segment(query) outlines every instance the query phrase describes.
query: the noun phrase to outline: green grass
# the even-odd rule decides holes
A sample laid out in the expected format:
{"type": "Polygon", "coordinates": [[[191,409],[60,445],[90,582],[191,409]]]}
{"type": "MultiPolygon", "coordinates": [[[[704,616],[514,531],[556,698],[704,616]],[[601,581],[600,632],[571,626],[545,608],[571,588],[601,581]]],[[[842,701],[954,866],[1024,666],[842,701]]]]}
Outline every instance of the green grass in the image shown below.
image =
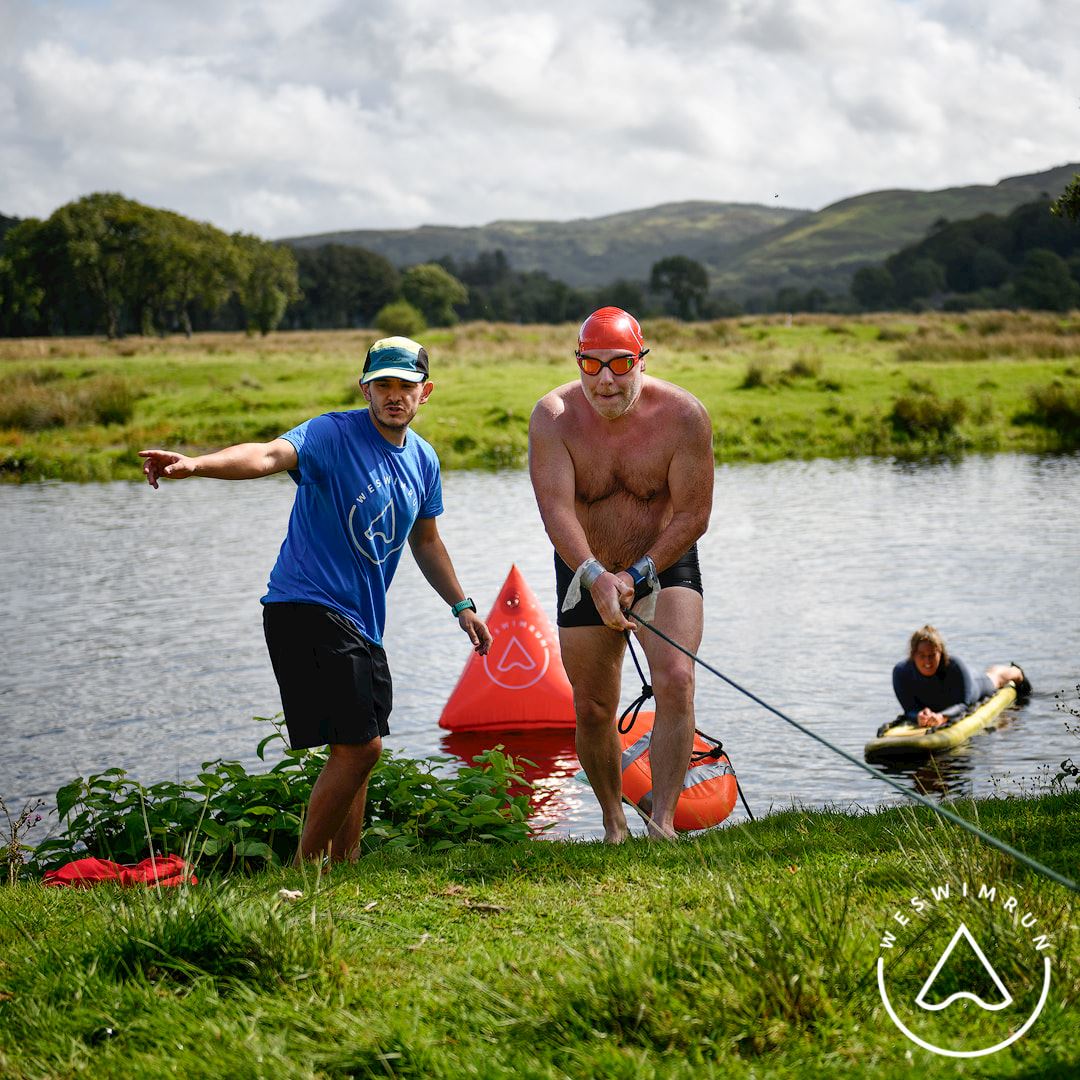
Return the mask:
{"type": "MultiPolygon", "coordinates": [[[[375,853],[320,880],[289,870],[203,882],[194,888],[164,892],[52,891],[30,883],[0,890],[0,1075],[7,1077],[500,1077],[910,1077],[1063,1077],[1077,1074],[1074,1009],[1080,992],[1075,896],[1033,875],[923,810],[903,808],[857,815],[793,810],[666,847],[636,840],[615,851],[595,844],[555,842],[463,846],[439,855],[375,853]],[[980,1059],[953,1061],[912,1046],[890,1025],[873,976],[885,929],[902,933],[891,915],[943,883],[965,883],[997,887],[997,898],[940,904],[914,920],[908,949],[886,957],[895,997],[910,999],[962,916],[1015,994],[1023,1016],[1031,1003],[1020,991],[1032,968],[1030,935],[1003,904],[1013,894],[1051,941],[1052,985],[1048,1006],[1028,1034],[1010,1050],[980,1059]],[[295,904],[277,897],[282,887],[304,890],[295,904]]],[[[1080,794],[956,804],[960,812],[1064,873],[1075,875],[1080,861],[1080,794]]],[[[961,1004],[929,1022],[940,1039],[987,1046],[1011,1020],[961,1004]]]]}
{"type": "MultiPolygon", "coordinates": [[[[695,324],[656,319],[645,327],[652,349],[648,372],[687,387],[705,403],[713,419],[717,462],[873,455],[922,456],[946,453],[1069,450],[1080,445],[1076,408],[1080,374],[1080,321],[1048,315],[989,313],[966,320],[938,315],[841,318],[817,316],[750,318],[695,324]],[[942,403],[948,421],[911,426],[909,417],[927,415],[926,400],[896,408],[914,386],[942,403]]],[[[158,445],[195,452],[243,441],[269,440],[312,414],[357,406],[362,401],[355,383],[371,332],[273,334],[264,340],[221,334],[184,339],[44,339],[0,341],[0,477],[9,480],[138,478],[137,450],[158,445]]],[[[575,328],[476,323],[427,333],[436,391],[417,419],[415,428],[435,445],[446,469],[522,467],[526,459],[528,418],[535,401],[549,389],[578,375],[571,355],[575,328]]]]}

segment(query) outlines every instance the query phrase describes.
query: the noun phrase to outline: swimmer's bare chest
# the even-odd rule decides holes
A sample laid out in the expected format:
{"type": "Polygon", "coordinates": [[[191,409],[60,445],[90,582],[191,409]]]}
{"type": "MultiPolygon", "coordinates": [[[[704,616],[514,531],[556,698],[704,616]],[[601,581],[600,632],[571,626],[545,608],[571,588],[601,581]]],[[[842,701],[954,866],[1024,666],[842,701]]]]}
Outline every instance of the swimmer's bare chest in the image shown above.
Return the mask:
{"type": "Polygon", "coordinates": [[[624,568],[645,553],[671,519],[672,511],[668,475],[674,448],[666,439],[648,440],[638,430],[613,439],[610,435],[602,443],[586,438],[572,438],[566,442],[575,468],[575,511],[595,556],[611,568],[624,568]]]}

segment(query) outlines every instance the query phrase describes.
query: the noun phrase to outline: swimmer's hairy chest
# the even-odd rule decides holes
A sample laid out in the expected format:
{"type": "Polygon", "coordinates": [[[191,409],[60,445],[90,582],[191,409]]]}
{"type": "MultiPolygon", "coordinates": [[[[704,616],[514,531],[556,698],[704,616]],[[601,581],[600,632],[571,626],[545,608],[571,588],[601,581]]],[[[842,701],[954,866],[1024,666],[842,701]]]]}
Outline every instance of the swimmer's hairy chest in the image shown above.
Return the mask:
{"type": "Polygon", "coordinates": [[[650,455],[650,460],[643,460],[638,456],[591,452],[586,448],[571,449],[571,456],[574,461],[575,483],[575,494],[577,501],[586,505],[594,505],[610,500],[627,499],[644,504],[663,504],[670,496],[667,478],[669,458],[658,459],[650,455]]]}

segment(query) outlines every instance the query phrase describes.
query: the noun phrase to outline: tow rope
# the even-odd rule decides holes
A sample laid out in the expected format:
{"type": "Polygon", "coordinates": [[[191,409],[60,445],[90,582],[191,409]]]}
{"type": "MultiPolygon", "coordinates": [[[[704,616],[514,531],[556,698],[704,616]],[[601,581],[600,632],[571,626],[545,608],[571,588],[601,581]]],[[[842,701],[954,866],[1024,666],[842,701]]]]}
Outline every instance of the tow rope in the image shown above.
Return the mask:
{"type": "Polygon", "coordinates": [[[971,833],[988,845],[1000,851],[1038,873],[1074,892],[1080,893],[1080,885],[978,827],[944,807],[935,803],[868,765],[771,705],[724,674],[631,610],[625,614],[701,666],[759,705],[875,778],[886,783],[904,795],[971,833]]]}
{"type": "MultiPolygon", "coordinates": [[[[618,730],[620,734],[628,734],[632,729],[644,704],[653,696],[653,690],[646,678],[633,646],[630,631],[624,631],[624,636],[642,684],[641,694],[623,711],[618,721],[618,730]]],[[[695,727],[695,734],[712,747],[707,751],[691,751],[690,763],[694,764],[708,760],[716,761],[722,757],[726,757],[734,775],[737,791],[750,821],[756,820],[747,802],[729,754],[725,752],[722,742],[703,732],[695,727]]]]}

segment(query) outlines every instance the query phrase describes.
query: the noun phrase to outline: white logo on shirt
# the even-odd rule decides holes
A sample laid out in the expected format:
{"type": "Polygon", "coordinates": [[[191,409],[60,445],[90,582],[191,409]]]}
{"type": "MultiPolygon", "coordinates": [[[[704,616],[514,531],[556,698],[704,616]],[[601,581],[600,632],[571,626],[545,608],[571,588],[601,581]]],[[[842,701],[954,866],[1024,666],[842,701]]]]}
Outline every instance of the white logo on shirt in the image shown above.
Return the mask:
{"type": "Polygon", "coordinates": [[[357,536],[354,521],[358,507],[355,503],[349,511],[348,526],[351,539],[358,551],[376,565],[383,563],[404,545],[405,537],[395,544],[396,534],[396,514],[393,502],[391,500],[362,533],[362,540],[357,536]],[[376,537],[385,547],[380,556],[376,537]]]}

